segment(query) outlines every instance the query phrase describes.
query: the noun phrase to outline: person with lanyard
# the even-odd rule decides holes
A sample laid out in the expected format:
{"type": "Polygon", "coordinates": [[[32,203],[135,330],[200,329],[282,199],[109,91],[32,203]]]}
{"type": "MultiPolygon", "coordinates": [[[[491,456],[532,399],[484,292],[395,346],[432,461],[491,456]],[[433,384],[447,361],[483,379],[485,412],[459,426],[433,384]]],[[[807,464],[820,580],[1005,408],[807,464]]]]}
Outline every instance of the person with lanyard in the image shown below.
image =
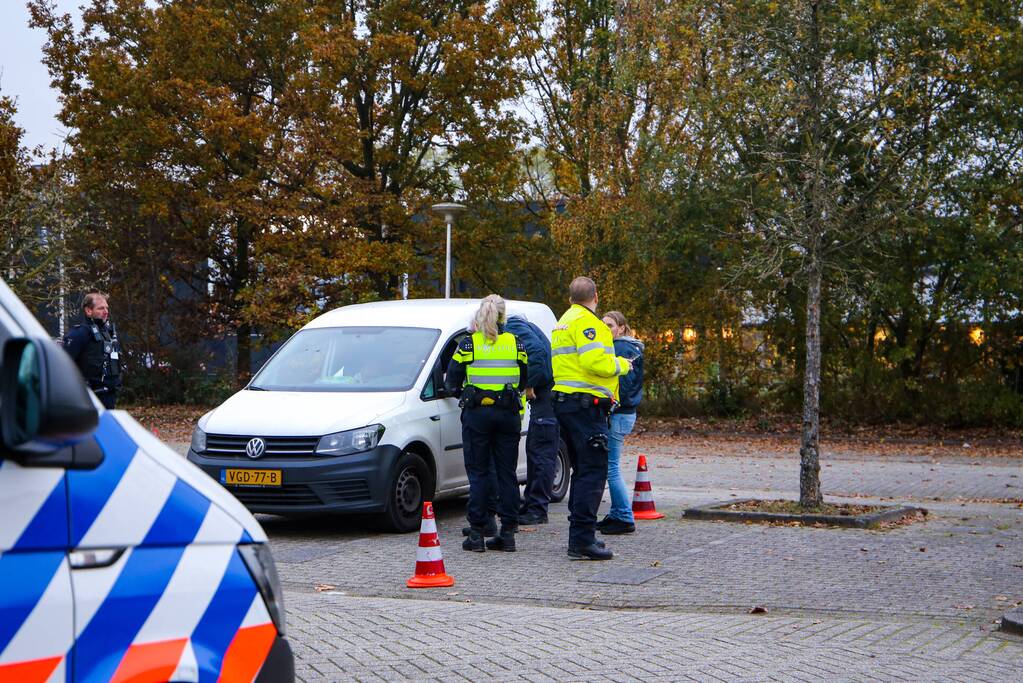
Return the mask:
{"type": "Polygon", "coordinates": [[[635,425],[637,408],[642,400],[644,371],[643,360],[644,344],[635,337],[624,316],[620,311],[610,311],[603,316],[603,320],[613,334],[615,353],[630,360],[633,370],[620,378],[619,404],[611,415],[609,439],[608,486],[611,502],[610,512],[596,526],[599,532],[606,535],[635,533],[636,528],[630,500],[621,469],[621,459],[625,437],[631,433],[635,425]]]}
{"type": "Polygon", "coordinates": [[[84,324],[76,324],[63,339],[63,347],[75,362],[85,380],[104,406],[109,409],[115,408],[118,390],[122,384],[121,345],[116,328],[109,318],[109,307],[107,297],[97,290],[90,290],[83,297],[84,324]]]}
{"type": "Polygon", "coordinates": [[[598,302],[595,282],[587,277],[577,277],[570,283],[569,294],[570,307],[560,319],[552,334],[553,399],[555,412],[568,449],[572,468],[569,502],[569,522],[568,557],[581,560],[610,560],[614,554],[595,537],[596,517],[606,484],[608,468],[609,416],[618,399],[619,378],[632,370],[629,359],[616,356],[611,332],[595,312],[598,302]]]}
{"type": "Polygon", "coordinates": [[[448,366],[445,384],[451,394],[460,398],[464,463],[470,486],[468,507],[469,533],[463,544],[463,550],[482,552],[488,550],[516,551],[515,536],[518,526],[518,484],[516,472],[521,421],[521,392],[527,385],[527,353],[515,336],[504,329],[506,318],[506,304],[500,296],[491,295],[482,300],[473,320],[474,332],[461,341],[448,366]],[[496,473],[498,513],[501,521],[500,533],[488,542],[484,540],[490,496],[489,472],[492,467],[496,473]]]}

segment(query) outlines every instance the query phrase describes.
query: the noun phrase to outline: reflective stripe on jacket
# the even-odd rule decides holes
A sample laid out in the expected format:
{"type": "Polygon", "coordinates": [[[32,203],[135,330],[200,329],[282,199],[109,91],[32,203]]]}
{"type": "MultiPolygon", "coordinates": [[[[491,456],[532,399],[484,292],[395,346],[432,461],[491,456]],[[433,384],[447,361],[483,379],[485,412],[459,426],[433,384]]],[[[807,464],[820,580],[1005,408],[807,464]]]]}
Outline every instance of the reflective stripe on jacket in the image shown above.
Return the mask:
{"type": "Polygon", "coordinates": [[[618,401],[619,377],[629,371],[628,361],[615,355],[613,337],[607,326],[590,309],[578,304],[573,304],[560,319],[552,334],[552,363],[554,375],[554,391],[565,393],[586,393],[618,401]]]}
{"type": "Polygon", "coordinates": [[[462,346],[454,353],[453,360],[466,365],[466,385],[486,390],[500,391],[510,384],[513,388],[520,388],[520,363],[527,364],[527,355],[513,334],[506,332],[500,333],[495,342],[491,343],[480,331],[472,334],[472,347],[469,352],[462,346]]]}

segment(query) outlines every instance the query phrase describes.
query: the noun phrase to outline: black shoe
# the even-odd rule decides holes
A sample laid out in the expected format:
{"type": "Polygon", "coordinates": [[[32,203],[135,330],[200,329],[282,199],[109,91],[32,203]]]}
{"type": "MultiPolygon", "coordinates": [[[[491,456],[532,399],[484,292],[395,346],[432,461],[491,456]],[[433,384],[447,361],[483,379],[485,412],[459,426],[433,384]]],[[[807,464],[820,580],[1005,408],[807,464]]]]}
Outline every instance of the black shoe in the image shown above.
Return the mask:
{"type": "Polygon", "coordinates": [[[502,529],[501,533],[497,536],[486,541],[485,545],[487,549],[492,550],[508,552],[516,552],[515,530],[507,530],[502,529]]]}
{"type": "MultiPolygon", "coordinates": [[[[485,523],[483,530],[483,535],[486,537],[494,537],[498,535],[498,528],[496,519],[492,517],[485,523]]],[[[472,526],[466,526],[462,528],[462,536],[470,536],[472,526]]]]}
{"type": "Polygon", "coordinates": [[[613,519],[608,515],[596,523],[595,526],[597,529],[601,529],[608,525],[613,519]]]}
{"type": "Polygon", "coordinates": [[[600,545],[594,543],[587,546],[577,547],[569,546],[567,553],[569,558],[575,560],[610,560],[613,556],[613,552],[600,545]]]}
{"type": "Polygon", "coordinates": [[[484,552],[486,549],[486,545],[484,541],[484,537],[480,529],[471,527],[467,538],[463,542],[462,546],[463,550],[475,552],[484,552]]]}
{"type": "Polygon", "coordinates": [[[547,515],[539,515],[532,513],[523,513],[518,515],[518,523],[521,525],[535,525],[548,524],[548,519],[547,515]]]}
{"type": "Polygon", "coordinates": [[[617,535],[634,533],[636,529],[635,524],[616,519],[610,519],[606,525],[598,526],[598,530],[605,535],[617,535]]]}

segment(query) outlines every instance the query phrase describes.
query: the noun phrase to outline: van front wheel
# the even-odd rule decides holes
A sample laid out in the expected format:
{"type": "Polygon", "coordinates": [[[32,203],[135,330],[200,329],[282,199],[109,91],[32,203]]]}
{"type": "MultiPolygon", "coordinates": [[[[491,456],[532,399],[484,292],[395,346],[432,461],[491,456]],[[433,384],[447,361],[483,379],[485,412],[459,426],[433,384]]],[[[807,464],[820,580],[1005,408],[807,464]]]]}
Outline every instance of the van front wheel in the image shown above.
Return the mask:
{"type": "Polygon", "coordinates": [[[389,530],[404,533],[410,532],[420,528],[423,502],[432,498],[434,486],[431,473],[424,460],[417,454],[406,452],[400,456],[394,470],[394,474],[390,484],[388,499],[383,521],[389,530]]]}

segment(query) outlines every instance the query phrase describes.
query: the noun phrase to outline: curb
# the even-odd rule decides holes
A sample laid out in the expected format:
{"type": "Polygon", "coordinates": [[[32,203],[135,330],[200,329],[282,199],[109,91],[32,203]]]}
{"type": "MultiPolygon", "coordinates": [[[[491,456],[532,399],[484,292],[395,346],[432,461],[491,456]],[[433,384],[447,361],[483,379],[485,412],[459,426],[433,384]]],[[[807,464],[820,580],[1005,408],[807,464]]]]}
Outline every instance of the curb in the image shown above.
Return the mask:
{"type": "Polygon", "coordinates": [[[911,506],[890,506],[883,510],[863,515],[851,516],[816,514],[791,514],[726,510],[721,508],[739,503],[756,502],[755,498],[717,502],[698,507],[685,509],[684,518],[740,522],[800,522],[806,524],[822,524],[850,528],[873,528],[885,522],[896,521],[915,514],[928,515],[927,509],[911,506]]]}
{"type": "Polygon", "coordinates": [[[999,628],[1003,631],[1023,635],[1023,607],[1018,607],[1002,616],[999,628]]]}

